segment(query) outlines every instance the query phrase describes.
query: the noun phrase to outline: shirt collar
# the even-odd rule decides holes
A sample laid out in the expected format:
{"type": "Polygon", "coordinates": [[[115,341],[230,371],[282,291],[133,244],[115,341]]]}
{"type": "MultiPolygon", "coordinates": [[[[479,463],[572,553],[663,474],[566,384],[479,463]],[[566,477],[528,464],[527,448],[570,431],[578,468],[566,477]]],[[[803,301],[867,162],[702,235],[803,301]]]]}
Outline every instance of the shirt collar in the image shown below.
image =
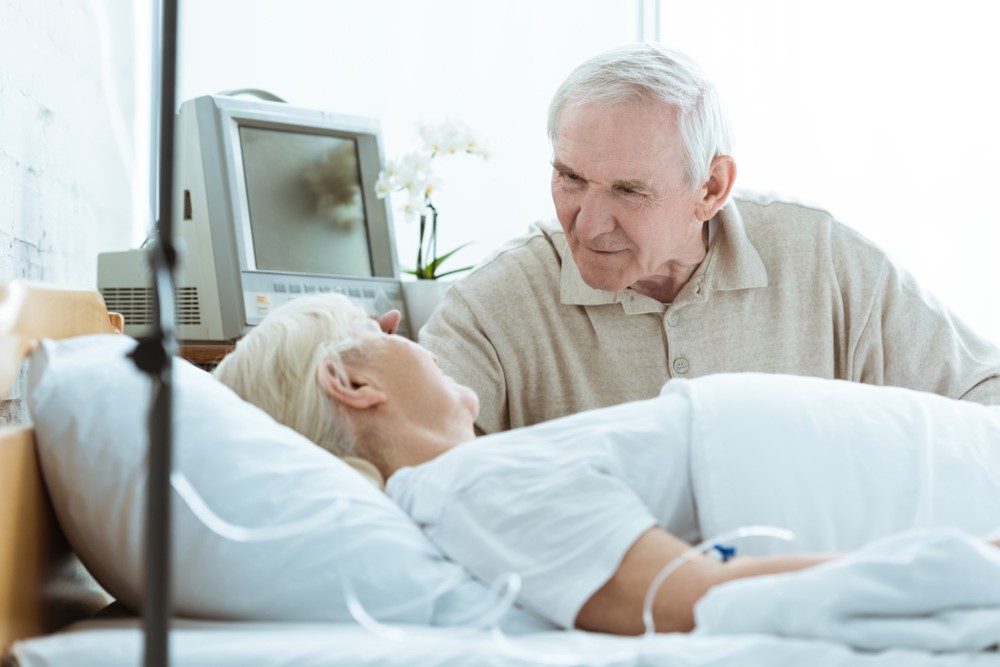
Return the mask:
{"type": "MultiPolygon", "coordinates": [[[[707,288],[706,293],[715,290],[734,290],[768,286],[767,273],[759,254],[748,237],[736,202],[732,198],[709,223],[709,247],[707,256],[691,278],[703,280],[707,288]]],[[[560,302],[566,305],[601,305],[621,303],[626,313],[635,314],[665,311],[668,305],[636,292],[629,288],[615,292],[594,289],[584,283],[574,261],[564,234],[556,234],[551,237],[562,260],[560,283],[560,302]]]]}

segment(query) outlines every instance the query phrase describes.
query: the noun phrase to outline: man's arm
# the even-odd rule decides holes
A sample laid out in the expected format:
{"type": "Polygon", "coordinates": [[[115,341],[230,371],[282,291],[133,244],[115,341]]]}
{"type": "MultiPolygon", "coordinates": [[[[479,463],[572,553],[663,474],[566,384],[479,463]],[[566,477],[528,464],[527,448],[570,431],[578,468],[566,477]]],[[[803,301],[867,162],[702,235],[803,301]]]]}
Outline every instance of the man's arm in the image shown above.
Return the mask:
{"type": "MultiPolygon", "coordinates": [[[[585,603],[577,616],[576,625],[579,629],[619,634],[636,635],[645,632],[642,616],[644,600],[650,585],[662,569],[692,547],[660,528],[652,528],[641,536],[626,554],[614,576],[585,603]]],[[[656,593],[652,610],[656,632],[686,632],[694,629],[694,605],[713,586],[730,580],[761,575],[795,571],[821,563],[833,557],[828,555],[791,555],[760,558],[741,558],[725,563],[699,556],[683,565],[666,578],[656,593]]]]}
{"type": "Polygon", "coordinates": [[[461,384],[471,387],[480,399],[480,412],[476,422],[477,431],[481,434],[504,431],[510,428],[506,388],[506,377],[497,352],[474,312],[460,295],[459,285],[454,285],[446,294],[444,300],[421,331],[419,342],[436,355],[439,365],[444,372],[461,384]]]}
{"type": "Polygon", "coordinates": [[[953,313],[941,300],[922,288],[910,274],[898,268],[886,259],[884,270],[865,322],[852,344],[852,379],[874,384],[885,384],[927,391],[958,399],[970,400],[990,405],[1000,405],[1000,346],[978,334],[953,313]]]}

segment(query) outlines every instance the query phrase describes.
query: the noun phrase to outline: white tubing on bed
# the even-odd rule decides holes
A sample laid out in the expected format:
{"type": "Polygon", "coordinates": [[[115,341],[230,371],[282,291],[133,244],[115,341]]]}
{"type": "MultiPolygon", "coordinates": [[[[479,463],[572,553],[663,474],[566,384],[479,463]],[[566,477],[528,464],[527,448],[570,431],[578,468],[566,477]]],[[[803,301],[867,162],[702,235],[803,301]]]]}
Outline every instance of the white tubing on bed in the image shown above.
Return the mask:
{"type": "Polygon", "coordinates": [[[717,535],[698,544],[675,558],[660,571],[649,586],[644,600],[642,616],[646,635],[651,635],[656,633],[652,609],[656,594],[668,576],[692,559],[710,551],[718,544],[724,544],[741,538],[761,536],[790,541],[794,540],[794,533],[786,529],[769,526],[750,525],[742,527],[717,535]]]}
{"type": "MultiPolygon", "coordinates": [[[[490,586],[489,590],[496,598],[495,602],[487,604],[476,623],[456,628],[470,633],[484,629],[489,630],[491,638],[500,650],[510,656],[531,664],[565,666],[601,666],[634,662],[638,654],[635,649],[627,649],[614,653],[603,651],[599,654],[579,651],[562,651],[558,652],[540,651],[525,645],[519,646],[502,630],[500,623],[504,615],[513,607],[521,588],[520,576],[512,572],[497,577],[490,586]]],[[[344,579],[344,590],[348,610],[361,627],[373,635],[389,641],[403,642],[416,637],[418,633],[382,623],[366,610],[355,593],[348,579],[344,579]]]]}
{"type": "Polygon", "coordinates": [[[495,603],[483,605],[483,611],[472,612],[471,617],[479,616],[479,621],[475,625],[480,628],[490,628],[498,626],[504,615],[513,607],[520,592],[522,583],[519,575],[513,572],[498,576],[489,587],[489,593],[497,598],[495,603]]]}
{"type": "MultiPolygon", "coordinates": [[[[232,524],[216,514],[183,473],[174,470],[170,476],[171,485],[195,517],[212,532],[225,539],[236,542],[258,542],[283,539],[307,532],[330,522],[347,509],[352,500],[342,496],[337,498],[328,509],[301,520],[270,526],[246,527],[232,524]]],[[[375,634],[392,639],[403,631],[381,624],[363,606],[354,591],[349,578],[341,575],[348,610],[359,624],[375,634]]],[[[457,569],[455,574],[421,597],[377,611],[377,615],[384,618],[400,615],[413,608],[425,605],[430,600],[434,600],[464,581],[464,577],[457,569]]],[[[473,627],[488,627],[503,616],[512,605],[520,588],[520,581],[518,577],[513,595],[500,595],[498,591],[492,591],[499,598],[498,602],[486,605],[481,618],[473,627]]]]}
{"type": "Polygon", "coordinates": [[[282,539],[312,530],[329,522],[344,511],[351,501],[341,496],[326,510],[310,516],[302,520],[272,526],[250,527],[237,526],[221,518],[212,510],[183,473],[174,470],[170,476],[171,485],[194,515],[210,530],[223,538],[236,542],[258,542],[282,539]]]}
{"type": "MultiPolygon", "coordinates": [[[[487,603],[482,611],[469,614],[476,622],[456,627],[469,631],[487,629],[496,626],[507,612],[512,608],[520,589],[520,577],[513,573],[497,577],[488,590],[497,600],[487,603]]],[[[387,625],[377,620],[362,604],[354,591],[349,578],[343,578],[344,592],[348,610],[360,626],[372,634],[393,641],[403,641],[409,639],[412,634],[400,628],[387,625]]],[[[445,585],[417,600],[383,611],[378,615],[389,616],[397,614],[416,604],[423,604],[428,598],[432,598],[444,593],[449,586],[445,585]]]]}

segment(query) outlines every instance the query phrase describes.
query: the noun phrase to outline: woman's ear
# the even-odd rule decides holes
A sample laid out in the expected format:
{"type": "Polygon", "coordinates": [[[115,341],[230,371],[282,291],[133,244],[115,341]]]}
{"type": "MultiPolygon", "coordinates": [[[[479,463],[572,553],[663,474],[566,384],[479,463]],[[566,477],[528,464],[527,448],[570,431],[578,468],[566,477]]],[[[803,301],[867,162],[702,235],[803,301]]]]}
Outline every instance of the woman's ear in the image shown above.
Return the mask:
{"type": "Polygon", "coordinates": [[[334,365],[328,360],[320,365],[317,373],[320,386],[323,391],[335,401],[350,408],[361,410],[367,409],[385,402],[387,398],[385,394],[367,382],[363,378],[353,377],[348,369],[344,368],[344,374],[338,374],[334,365]]]}

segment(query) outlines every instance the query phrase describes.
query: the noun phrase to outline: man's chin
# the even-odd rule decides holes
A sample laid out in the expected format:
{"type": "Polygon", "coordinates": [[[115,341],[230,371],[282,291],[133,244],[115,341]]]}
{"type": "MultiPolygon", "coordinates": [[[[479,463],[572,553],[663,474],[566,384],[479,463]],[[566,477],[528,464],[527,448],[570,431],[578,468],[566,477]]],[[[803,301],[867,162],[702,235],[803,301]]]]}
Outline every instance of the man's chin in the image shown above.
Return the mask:
{"type": "Polygon", "coordinates": [[[578,271],[584,283],[593,289],[610,292],[616,292],[626,288],[630,285],[619,266],[620,262],[620,252],[598,252],[583,248],[577,248],[572,254],[578,271]]]}
{"type": "Polygon", "coordinates": [[[617,292],[626,288],[630,285],[624,280],[620,274],[610,275],[602,273],[585,273],[581,271],[580,274],[585,284],[593,289],[608,292],[617,292]]]}

